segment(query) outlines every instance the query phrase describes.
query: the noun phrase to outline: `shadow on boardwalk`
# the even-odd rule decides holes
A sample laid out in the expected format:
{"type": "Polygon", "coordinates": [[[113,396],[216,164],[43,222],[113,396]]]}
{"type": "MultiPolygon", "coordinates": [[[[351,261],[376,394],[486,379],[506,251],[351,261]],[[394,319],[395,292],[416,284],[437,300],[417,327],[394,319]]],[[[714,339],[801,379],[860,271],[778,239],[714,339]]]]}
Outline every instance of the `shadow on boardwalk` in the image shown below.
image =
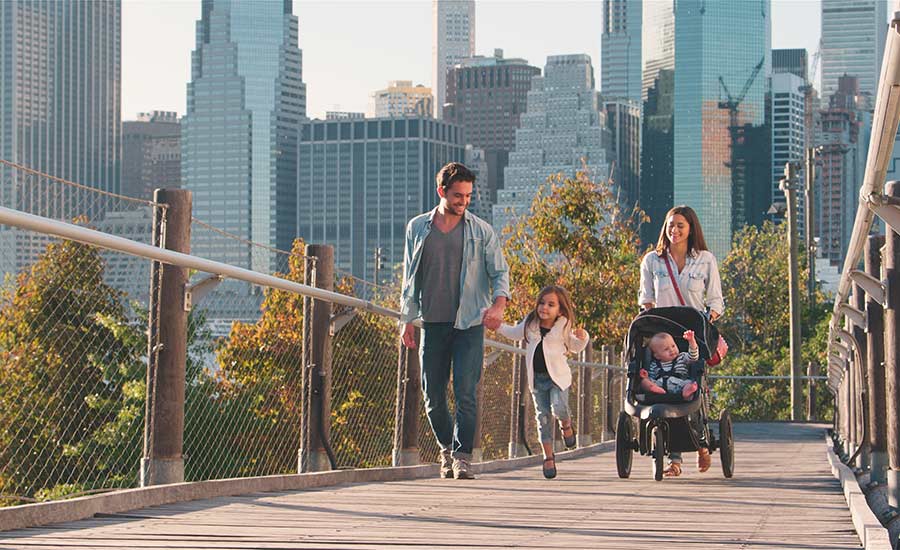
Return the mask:
{"type": "Polygon", "coordinates": [[[528,548],[611,549],[663,547],[667,548],[742,549],[748,548],[819,549],[860,548],[839,483],[832,476],[825,456],[824,425],[774,423],[735,425],[736,449],[735,478],[724,479],[715,453],[712,470],[699,475],[688,453],[683,477],[653,482],[649,458],[636,455],[631,479],[618,479],[613,452],[560,462],[558,479],[543,480],[539,467],[483,475],[473,481],[434,479],[349,485],[294,492],[255,494],[157,507],[50,527],[0,533],[0,548],[294,548],[364,549],[387,548],[528,548]]]}

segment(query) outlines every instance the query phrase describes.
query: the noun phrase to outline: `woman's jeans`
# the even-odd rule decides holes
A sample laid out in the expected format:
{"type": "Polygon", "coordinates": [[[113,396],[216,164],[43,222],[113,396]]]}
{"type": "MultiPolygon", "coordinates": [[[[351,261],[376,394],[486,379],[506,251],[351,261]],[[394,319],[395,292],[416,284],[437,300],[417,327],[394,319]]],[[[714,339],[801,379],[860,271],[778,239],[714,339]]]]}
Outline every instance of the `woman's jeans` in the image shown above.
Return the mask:
{"type": "Polygon", "coordinates": [[[421,337],[420,356],[425,410],[436,438],[442,450],[451,450],[453,457],[471,461],[476,423],[476,389],[482,373],[484,329],[481,324],[465,330],[455,329],[452,322],[444,323],[424,323],[421,337]],[[452,371],[454,397],[456,406],[455,427],[449,411],[446,393],[452,371]]]}
{"type": "Polygon", "coordinates": [[[534,373],[532,394],[536,413],[539,435],[541,443],[551,443],[553,439],[553,415],[562,421],[568,420],[570,416],[568,405],[568,389],[560,389],[546,373],[534,373]]]}

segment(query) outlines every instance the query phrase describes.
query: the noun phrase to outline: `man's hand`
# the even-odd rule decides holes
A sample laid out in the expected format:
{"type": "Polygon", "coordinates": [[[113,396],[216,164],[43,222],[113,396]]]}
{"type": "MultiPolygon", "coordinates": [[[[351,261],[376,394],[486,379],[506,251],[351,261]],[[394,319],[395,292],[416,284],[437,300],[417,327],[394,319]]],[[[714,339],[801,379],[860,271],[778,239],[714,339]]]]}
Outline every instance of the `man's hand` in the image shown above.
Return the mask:
{"type": "Polygon", "coordinates": [[[493,305],[485,310],[483,314],[482,322],[485,327],[491,330],[497,330],[501,325],[505,308],[505,304],[495,303],[493,305]]]}
{"type": "Polygon", "coordinates": [[[401,333],[401,338],[403,345],[409,349],[416,349],[415,332],[415,326],[411,323],[406,323],[401,333]]]}

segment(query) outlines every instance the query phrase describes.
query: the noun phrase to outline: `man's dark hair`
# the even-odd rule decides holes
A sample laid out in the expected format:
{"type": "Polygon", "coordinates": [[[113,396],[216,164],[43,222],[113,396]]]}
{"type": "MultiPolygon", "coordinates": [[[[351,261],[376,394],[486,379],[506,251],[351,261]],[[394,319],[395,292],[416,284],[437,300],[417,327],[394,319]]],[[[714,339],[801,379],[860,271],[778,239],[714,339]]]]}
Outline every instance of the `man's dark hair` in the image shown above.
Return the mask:
{"type": "Polygon", "coordinates": [[[437,174],[436,178],[437,186],[446,190],[455,183],[462,181],[475,183],[476,175],[462,163],[452,162],[445,165],[437,174]]]}

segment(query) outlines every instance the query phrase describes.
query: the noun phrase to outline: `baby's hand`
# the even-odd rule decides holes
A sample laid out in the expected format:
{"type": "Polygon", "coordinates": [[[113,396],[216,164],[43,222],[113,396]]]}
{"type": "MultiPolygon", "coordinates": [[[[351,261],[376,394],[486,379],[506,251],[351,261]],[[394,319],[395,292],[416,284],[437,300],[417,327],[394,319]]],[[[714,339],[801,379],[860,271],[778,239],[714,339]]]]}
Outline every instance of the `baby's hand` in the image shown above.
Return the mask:
{"type": "Polygon", "coordinates": [[[588,338],[588,334],[584,328],[579,327],[573,331],[574,336],[578,339],[581,340],[585,340],[588,338]]]}
{"type": "Polygon", "coordinates": [[[639,372],[639,377],[642,378],[648,378],[649,375],[647,370],[645,369],[640,369],[639,372]]]}
{"type": "Polygon", "coordinates": [[[689,344],[694,345],[696,344],[695,336],[694,331],[690,330],[686,330],[683,334],[683,338],[689,342],[689,344]]]}

